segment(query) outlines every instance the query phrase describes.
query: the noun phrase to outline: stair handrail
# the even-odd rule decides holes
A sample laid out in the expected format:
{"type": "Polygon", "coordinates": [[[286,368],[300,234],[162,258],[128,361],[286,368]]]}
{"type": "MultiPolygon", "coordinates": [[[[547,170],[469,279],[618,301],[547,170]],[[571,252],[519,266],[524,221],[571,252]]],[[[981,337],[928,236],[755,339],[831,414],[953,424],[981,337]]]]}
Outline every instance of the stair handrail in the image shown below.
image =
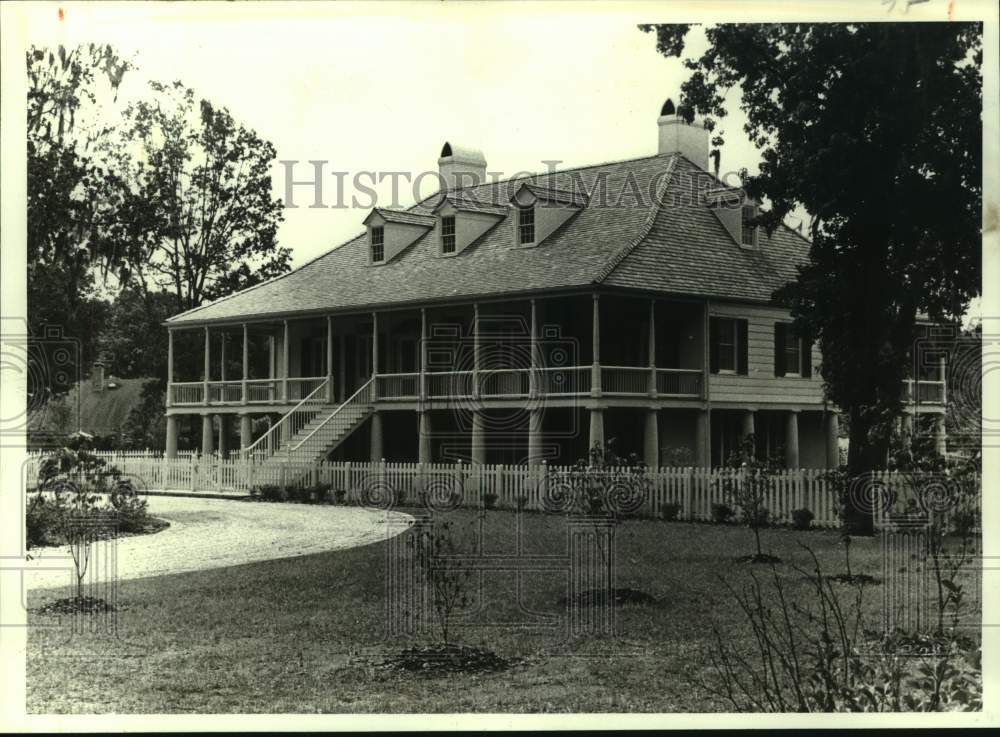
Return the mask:
{"type": "Polygon", "coordinates": [[[295,451],[300,447],[343,409],[353,402],[361,393],[368,389],[375,380],[376,376],[372,376],[368,381],[331,413],[301,440],[295,445],[290,447],[290,451],[295,451]]]}
{"type": "Polygon", "coordinates": [[[263,435],[256,441],[245,449],[243,453],[246,458],[251,458],[254,450],[260,445],[271,437],[286,421],[291,422],[290,418],[305,404],[311,400],[317,393],[324,389],[329,380],[328,376],[322,380],[318,386],[284,415],[263,435]]]}

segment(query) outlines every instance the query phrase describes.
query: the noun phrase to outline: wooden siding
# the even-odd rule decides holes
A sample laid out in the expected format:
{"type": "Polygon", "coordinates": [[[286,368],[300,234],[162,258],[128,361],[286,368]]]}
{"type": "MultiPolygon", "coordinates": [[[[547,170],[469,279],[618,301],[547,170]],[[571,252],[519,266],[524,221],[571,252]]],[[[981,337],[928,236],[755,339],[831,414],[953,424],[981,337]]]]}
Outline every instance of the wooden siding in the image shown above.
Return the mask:
{"type": "Polygon", "coordinates": [[[709,315],[748,319],[748,375],[709,374],[710,399],[714,402],[744,402],[765,405],[769,403],[800,403],[821,405],[823,401],[822,381],[817,368],[822,357],[814,343],[812,350],[813,372],[812,378],[778,377],[774,376],[774,322],[791,320],[788,311],[772,307],[711,303],[709,315]]]}

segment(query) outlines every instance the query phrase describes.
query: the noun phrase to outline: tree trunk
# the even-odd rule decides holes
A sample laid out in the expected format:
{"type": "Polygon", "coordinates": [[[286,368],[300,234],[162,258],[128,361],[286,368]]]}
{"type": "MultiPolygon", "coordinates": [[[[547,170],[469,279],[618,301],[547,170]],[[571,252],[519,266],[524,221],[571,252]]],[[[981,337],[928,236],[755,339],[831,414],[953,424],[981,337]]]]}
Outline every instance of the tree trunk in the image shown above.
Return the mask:
{"type": "Polygon", "coordinates": [[[847,468],[847,488],[843,491],[844,521],[845,533],[853,535],[870,536],[874,533],[873,518],[873,504],[878,501],[870,495],[874,491],[864,478],[878,467],[879,444],[870,442],[869,435],[871,424],[861,411],[853,408],[850,413],[849,446],[847,468]]]}

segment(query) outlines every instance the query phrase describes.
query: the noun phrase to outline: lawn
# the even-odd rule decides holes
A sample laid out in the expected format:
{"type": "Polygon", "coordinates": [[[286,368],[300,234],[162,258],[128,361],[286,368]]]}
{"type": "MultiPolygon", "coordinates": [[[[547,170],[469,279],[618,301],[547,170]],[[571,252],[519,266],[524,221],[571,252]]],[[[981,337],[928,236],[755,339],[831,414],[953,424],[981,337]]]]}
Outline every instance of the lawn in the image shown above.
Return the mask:
{"type": "MultiPolygon", "coordinates": [[[[739,586],[751,572],[769,576],[769,566],[735,562],[736,556],[752,552],[752,534],[743,527],[630,519],[617,530],[617,586],[642,590],[656,598],[656,603],[618,608],[617,637],[567,636],[562,628],[547,626],[543,615],[560,614],[567,591],[564,571],[525,574],[519,596],[515,573],[500,570],[487,573],[473,595],[472,612],[456,629],[454,639],[464,645],[487,648],[518,663],[509,670],[497,673],[428,675],[382,668],[383,659],[415,643],[385,635],[387,543],[290,559],[119,583],[118,633],[69,634],[68,625],[30,627],[27,670],[29,712],[163,713],[290,712],[462,712],[633,711],[662,712],[726,710],[725,704],[691,682],[710,675],[704,649],[711,644],[713,621],[731,638],[747,638],[747,626],[720,578],[739,586]]],[[[513,550],[516,528],[520,525],[524,555],[564,553],[566,519],[552,515],[460,510],[449,513],[462,548],[504,554],[513,550]]],[[[808,599],[808,585],[789,563],[808,566],[811,558],[800,542],[816,550],[826,573],[844,572],[843,551],[837,532],[765,530],[764,547],[784,560],[778,567],[791,598],[808,599]]],[[[881,545],[877,538],[856,540],[852,547],[853,572],[881,576],[881,545]]],[[[875,623],[882,607],[880,586],[868,589],[864,608],[875,623]]],[[[66,592],[50,590],[31,593],[28,607],[35,608],[66,592]]],[[[31,613],[28,620],[35,625],[53,624],[53,617],[31,613]]]]}

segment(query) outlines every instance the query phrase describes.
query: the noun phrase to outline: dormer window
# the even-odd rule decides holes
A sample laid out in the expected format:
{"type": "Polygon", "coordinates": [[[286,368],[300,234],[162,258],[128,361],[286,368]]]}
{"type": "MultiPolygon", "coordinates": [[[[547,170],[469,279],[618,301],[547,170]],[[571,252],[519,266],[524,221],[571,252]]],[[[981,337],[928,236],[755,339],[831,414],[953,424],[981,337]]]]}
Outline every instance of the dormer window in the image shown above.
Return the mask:
{"type": "Polygon", "coordinates": [[[522,245],[535,243],[535,215],[534,206],[529,207],[523,207],[518,210],[518,243],[522,245]]]}
{"type": "Polygon", "coordinates": [[[757,210],[756,205],[742,205],[741,244],[744,248],[752,248],[756,247],[757,233],[757,226],[747,224],[757,216],[757,210]]]}
{"type": "Polygon", "coordinates": [[[384,226],[375,226],[371,228],[371,260],[374,264],[383,262],[385,258],[384,241],[384,226]]]}
{"type": "Polygon", "coordinates": [[[453,254],[456,250],[455,227],[455,216],[444,216],[441,220],[441,237],[442,253],[447,254],[453,254]]]}

